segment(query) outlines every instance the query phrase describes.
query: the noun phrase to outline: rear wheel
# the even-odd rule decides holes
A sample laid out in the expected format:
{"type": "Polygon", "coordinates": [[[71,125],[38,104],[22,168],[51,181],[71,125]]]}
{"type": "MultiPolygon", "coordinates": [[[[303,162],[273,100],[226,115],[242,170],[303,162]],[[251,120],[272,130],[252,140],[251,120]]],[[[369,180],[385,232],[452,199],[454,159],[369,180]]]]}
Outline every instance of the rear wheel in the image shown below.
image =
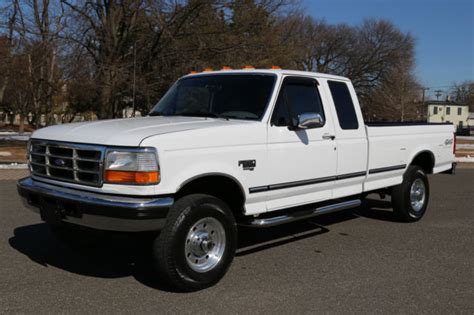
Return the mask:
{"type": "Polygon", "coordinates": [[[153,252],[157,269],[159,273],[172,287],[181,291],[192,291],[206,288],[218,282],[226,273],[234,257],[236,246],[236,224],[232,212],[224,202],[212,196],[200,194],[196,194],[183,197],[174,204],[167,218],[166,224],[154,244],[153,252]]]}
{"type": "Polygon", "coordinates": [[[429,199],[429,184],[428,179],[422,168],[415,166],[409,166],[404,175],[403,183],[394,187],[392,190],[392,204],[395,213],[400,220],[406,222],[412,222],[420,220],[423,216],[425,214],[429,199]]]}

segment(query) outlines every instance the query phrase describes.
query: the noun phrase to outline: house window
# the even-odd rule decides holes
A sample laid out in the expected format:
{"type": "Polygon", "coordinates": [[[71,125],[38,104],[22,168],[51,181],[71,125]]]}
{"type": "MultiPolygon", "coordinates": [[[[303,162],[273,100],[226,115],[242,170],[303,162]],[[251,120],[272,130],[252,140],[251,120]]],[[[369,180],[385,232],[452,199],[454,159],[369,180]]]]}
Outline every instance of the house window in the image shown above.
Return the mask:
{"type": "Polygon", "coordinates": [[[435,105],[433,108],[433,114],[436,115],[438,114],[438,109],[435,105]]]}
{"type": "Polygon", "coordinates": [[[449,107],[447,107],[446,110],[446,115],[450,115],[451,108],[449,107]]]}
{"type": "Polygon", "coordinates": [[[460,116],[462,113],[462,107],[458,107],[457,112],[458,115],[460,116]]]}

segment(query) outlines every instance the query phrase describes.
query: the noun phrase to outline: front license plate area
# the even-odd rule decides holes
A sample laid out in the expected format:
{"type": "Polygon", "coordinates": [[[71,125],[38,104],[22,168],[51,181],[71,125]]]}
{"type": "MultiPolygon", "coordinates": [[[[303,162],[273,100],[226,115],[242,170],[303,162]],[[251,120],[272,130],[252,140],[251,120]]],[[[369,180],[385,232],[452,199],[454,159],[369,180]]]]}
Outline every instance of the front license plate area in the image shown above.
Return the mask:
{"type": "Polygon", "coordinates": [[[41,202],[40,211],[41,219],[47,223],[53,224],[57,224],[61,222],[64,217],[64,216],[60,208],[57,203],[53,200],[49,200],[42,198],[41,202]]]}

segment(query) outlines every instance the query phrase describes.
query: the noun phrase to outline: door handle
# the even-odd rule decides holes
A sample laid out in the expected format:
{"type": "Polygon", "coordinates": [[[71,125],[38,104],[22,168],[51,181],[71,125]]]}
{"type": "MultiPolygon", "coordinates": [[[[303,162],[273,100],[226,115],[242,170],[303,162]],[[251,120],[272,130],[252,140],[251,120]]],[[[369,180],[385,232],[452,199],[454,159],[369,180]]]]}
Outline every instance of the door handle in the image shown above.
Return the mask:
{"type": "Polygon", "coordinates": [[[326,133],[327,134],[323,134],[322,138],[326,140],[333,140],[337,137],[335,135],[331,135],[326,133]]]}

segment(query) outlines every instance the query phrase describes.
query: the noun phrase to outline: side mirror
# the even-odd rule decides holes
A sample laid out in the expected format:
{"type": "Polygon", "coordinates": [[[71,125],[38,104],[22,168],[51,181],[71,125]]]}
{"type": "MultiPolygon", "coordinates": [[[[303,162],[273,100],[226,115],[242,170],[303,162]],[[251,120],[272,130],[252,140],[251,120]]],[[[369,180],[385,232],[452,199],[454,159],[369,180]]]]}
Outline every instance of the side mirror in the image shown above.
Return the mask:
{"type": "Polygon", "coordinates": [[[316,128],[324,126],[325,122],[321,115],[317,113],[303,113],[299,115],[298,116],[296,125],[297,129],[307,129],[316,128]]]}

